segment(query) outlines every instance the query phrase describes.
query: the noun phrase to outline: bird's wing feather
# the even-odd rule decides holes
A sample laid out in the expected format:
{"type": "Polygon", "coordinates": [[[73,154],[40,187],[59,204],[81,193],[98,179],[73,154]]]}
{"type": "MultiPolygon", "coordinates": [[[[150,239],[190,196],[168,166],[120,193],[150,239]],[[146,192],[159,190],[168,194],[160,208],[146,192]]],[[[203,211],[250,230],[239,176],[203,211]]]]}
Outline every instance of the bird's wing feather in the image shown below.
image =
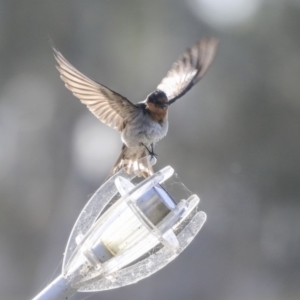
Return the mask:
{"type": "Polygon", "coordinates": [[[158,86],[157,89],[163,91],[167,96],[170,104],[174,102],[188,91],[194,85],[202,78],[208,69],[212,62],[215,56],[218,44],[217,40],[213,38],[205,38],[196,43],[192,48],[187,49],[181,57],[175,62],[170,70],[158,86]]]}
{"type": "Polygon", "coordinates": [[[139,113],[140,108],[132,103],[126,98],[101,84],[100,84],[89,78],[80,72],[71,64],[70,64],[60,52],[53,48],[55,58],[58,64],[57,68],[60,73],[61,79],[65,82],[65,86],[83,103],[84,103],[93,114],[104,123],[117,130],[122,131],[127,120],[139,113]]]}

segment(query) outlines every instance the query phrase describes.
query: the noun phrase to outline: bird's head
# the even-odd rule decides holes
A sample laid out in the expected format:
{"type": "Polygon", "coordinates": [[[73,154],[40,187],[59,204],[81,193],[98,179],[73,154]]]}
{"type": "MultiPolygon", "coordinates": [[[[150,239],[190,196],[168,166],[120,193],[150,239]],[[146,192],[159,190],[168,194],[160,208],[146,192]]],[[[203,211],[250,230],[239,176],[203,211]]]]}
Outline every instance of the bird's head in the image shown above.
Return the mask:
{"type": "Polygon", "coordinates": [[[157,90],[150,94],[149,94],[146,100],[147,105],[150,106],[160,109],[166,110],[167,109],[169,105],[167,96],[166,95],[163,91],[157,90]]]}

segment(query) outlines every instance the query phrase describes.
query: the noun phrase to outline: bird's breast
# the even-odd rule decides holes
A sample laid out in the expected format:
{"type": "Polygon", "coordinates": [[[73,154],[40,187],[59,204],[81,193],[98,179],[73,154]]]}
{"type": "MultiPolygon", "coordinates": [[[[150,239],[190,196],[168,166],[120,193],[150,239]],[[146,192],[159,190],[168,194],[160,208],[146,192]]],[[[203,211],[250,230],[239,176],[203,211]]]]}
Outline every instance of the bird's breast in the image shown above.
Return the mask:
{"type": "Polygon", "coordinates": [[[154,120],[147,114],[141,113],[135,118],[131,120],[127,123],[125,128],[121,136],[122,141],[129,147],[133,147],[138,146],[142,143],[145,145],[149,145],[153,143],[155,144],[160,140],[167,134],[168,128],[168,121],[166,117],[162,122],[158,122],[154,120]]]}

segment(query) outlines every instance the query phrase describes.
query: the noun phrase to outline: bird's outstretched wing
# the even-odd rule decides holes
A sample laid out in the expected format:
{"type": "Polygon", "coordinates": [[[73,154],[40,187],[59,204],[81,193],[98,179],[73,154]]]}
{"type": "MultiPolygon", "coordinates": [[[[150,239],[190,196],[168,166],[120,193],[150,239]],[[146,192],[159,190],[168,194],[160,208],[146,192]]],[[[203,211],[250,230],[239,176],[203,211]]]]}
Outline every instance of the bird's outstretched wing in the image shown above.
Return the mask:
{"type": "Polygon", "coordinates": [[[84,103],[93,114],[104,123],[122,132],[127,120],[139,113],[140,108],[132,103],[126,98],[89,78],[80,72],[72,65],[68,62],[62,54],[53,47],[54,56],[58,64],[57,68],[60,73],[61,79],[65,82],[65,86],[83,103],[84,103]]]}
{"type": "Polygon", "coordinates": [[[179,98],[183,96],[186,92],[202,78],[208,69],[212,62],[215,56],[218,44],[218,40],[211,38],[204,38],[198,42],[191,48],[187,49],[181,57],[175,62],[170,70],[158,86],[157,89],[162,91],[166,94],[170,104],[174,102],[179,98]]]}

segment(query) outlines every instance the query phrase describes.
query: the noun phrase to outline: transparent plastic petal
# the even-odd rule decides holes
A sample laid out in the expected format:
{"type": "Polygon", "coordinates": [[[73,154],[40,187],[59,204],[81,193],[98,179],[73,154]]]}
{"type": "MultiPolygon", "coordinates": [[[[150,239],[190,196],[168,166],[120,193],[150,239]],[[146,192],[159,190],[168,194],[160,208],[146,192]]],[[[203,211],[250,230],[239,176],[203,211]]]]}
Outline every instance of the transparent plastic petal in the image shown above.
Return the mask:
{"type": "Polygon", "coordinates": [[[64,256],[63,267],[63,275],[70,282],[72,287],[82,292],[99,291],[115,288],[134,283],[156,272],[178,256],[194,238],[204,224],[206,217],[204,212],[199,211],[199,199],[197,195],[193,195],[180,181],[172,168],[168,166],[146,179],[137,184],[131,183],[135,175],[129,175],[122,170],[116,174],[103,184],[91,198],[84,208],[77,220],[71,233],[64,256]]]}

